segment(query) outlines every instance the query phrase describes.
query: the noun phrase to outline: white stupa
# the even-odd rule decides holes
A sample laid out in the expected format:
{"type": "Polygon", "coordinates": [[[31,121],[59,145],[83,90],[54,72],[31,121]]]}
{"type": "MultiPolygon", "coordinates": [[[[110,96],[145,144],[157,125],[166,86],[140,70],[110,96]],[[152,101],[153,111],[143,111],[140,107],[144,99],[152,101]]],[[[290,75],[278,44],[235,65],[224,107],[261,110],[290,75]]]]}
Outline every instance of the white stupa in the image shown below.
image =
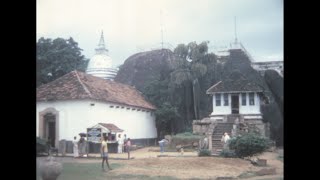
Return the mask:
{"type": "Polygon", "coordinates": [[[88,64],[86,72],[88,74],[105,79],[108,79],[113,80],[117,73],[118,69],[114,68],[112,68],[112,60],[110,56],[108,54],[108,49],[105,48],[104,38],[103,33],[103,31],[102,31],[100,40],[98,46],[99,47],[95,49],[96,51],[95,55],[91,58],[88,64]]]}

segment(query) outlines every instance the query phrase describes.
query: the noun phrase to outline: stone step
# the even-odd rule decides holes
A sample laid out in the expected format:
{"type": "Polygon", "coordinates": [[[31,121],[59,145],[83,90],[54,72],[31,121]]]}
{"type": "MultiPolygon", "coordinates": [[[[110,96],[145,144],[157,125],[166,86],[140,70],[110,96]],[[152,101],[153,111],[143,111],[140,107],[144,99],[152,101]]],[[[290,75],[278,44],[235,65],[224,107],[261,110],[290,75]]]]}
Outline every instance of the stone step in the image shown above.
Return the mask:
{"type": "Polygon", "coordinates": [[[215,131],[214,130],[213,135],[223,135],[226,131],[227,133],[231,133],[231,132],[230,128],[229,130],[219,131],[215,131]]]}
{"type": "Polygon", "coordinates": [[[222,145],[216,144],[212,144],[212,147],[216,147],[217,149],[217,147],[222,148],[224,146],[222,145]]]}
{"type": "Polygon", "coordinates": [[[223,127],[217,128],[217,127],[213,130],[219,131],[220,129],[220,131],[224,130],[233,129],[233,125],[232,127],[225,127],[221,128],[223,127]]]}
{"type": "Polygon", "coordinates": [[[226,125],[222,126],[215,126],[215,128],[229,128],[234,126],[232,125],[226,125]]]}

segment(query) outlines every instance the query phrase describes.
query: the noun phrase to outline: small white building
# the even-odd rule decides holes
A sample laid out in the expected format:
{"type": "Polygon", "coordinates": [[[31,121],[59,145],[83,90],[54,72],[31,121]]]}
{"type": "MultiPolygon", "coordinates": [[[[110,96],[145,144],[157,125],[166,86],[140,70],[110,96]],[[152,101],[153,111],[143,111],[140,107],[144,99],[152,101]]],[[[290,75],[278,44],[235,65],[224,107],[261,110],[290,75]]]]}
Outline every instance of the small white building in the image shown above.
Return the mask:
{"type": "Polygon", "coordinates": [[[145,100],[141,93],[133,87],[123,84],[97,77],[77,71],[73,71],[49,83],[41,86],[37,88],[36,119],[36,136],[46,139],[50,138],[51,142],[54,147],[58,146],[60,140],[72,141],[74,137],[99,123],[113,124],[125,131],[127,138],[131,138],[136,143],[154,143],[157,135],[154,112],[155,108],[152,104],[145,100]]]}
{"type": "Polygon", "coordinates": [[[212,95],[212,99],[213,109],[210,118],[216,121],[227,122],[226,115],[242,115],[244,119],[249,119],[262,120],[262,115],[260,109],[260,96],[263,90],[260,86],[254,83],[240,78],[236,80],[230,79],[225,81],[221,81],[215,84],[207,90],[207,94],[212,95]]]}
{"type": "MultiPolygon", "coordinates": [[[[102,137],[106,136],[110,142],[116,142],[120,139],[118,137],[120,134],[121,139],[124,139],[124,135],[126,135],[124,131],[125,130],[120,129],[120,128],[113,124],[107,123],[99,123],[94,126],[90,128],[101,128],[101,133],[102,137]]],[[[102,139],[99,141],[100,142],[102,139]]]]}

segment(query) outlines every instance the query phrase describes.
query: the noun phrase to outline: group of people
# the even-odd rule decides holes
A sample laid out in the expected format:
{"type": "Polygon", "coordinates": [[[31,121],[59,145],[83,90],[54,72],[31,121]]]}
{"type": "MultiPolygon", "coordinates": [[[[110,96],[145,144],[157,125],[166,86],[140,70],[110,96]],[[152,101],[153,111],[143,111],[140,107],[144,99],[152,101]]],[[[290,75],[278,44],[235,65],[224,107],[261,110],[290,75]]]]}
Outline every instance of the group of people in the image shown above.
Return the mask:
{"type": "Polygon", "coordinates": [[[127,134],[124,134],[124,138],[121,137],[121,133],[120,135],[119,133],[117,141],[118,143],[118,148],[117,152],[120,153],[126,152],[127,150],[126,151],[127,144],[129,141],[129,146],[131,146],[131,142],[129,137],[127,140],[126,135],[127,134]]]}
{"type": "Polygon", "coordinates": [[[85,155],[86,147],[85,141],[84,137],[81,137],[79,141],[77,141],[77,137],[75,135],[73,142],[73,146],[74,158],[81,157],[85,155]]]}

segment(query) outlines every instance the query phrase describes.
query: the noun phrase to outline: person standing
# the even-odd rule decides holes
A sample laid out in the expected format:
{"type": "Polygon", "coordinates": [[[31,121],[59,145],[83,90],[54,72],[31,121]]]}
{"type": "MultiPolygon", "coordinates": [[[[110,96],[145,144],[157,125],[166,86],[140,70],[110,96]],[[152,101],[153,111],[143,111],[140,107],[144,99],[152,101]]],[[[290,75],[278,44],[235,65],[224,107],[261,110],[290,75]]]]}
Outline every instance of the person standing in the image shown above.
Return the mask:
{"type": "Polygon", "coordinates": [[[107,143],[108,141],[106,135],[105,137],[104,135],[103,140],[101,144],[101,148],[102,162],[102,170],[105,171],[104,166],[104,162],[105,160],[108,167],[109,170],[112,170],[108,162],[108,147],[107,143]]]}
{"type": "Polygon", "coordinates": [[[164,147],[166,140],[167,139],[163,139],[160,141],[158,141],[160,148],[160,152],[163,153],[164,151],[164,147]]]}
{"type": "Polygon", "coordinates": [[[123,151],[122,152],[123,146],[123,140],[121,136],[121,134],[119,134],[118,137],[118,153],[122,153],[123,151]]]}
{"type": "Polygon", "coordinates": [[[124,139],[123,152],[127,152],[126,148],[127,138],[125,133],[124,135],[124,139]]]}
{"type": "Polygon", "coordinates": [[[131,141],[129,137],[126,143],[126,150],[128,154],[128,159],[130,159],[130,153],[131,141]]]}
{"type": "Polygon", "coordinates": [[[160,141],[158,141],[160,148],[160,152],[163,153],[164,152],[164,148],[163,145],[164,147],[164,143],[163,139],[160,141]]]}
{"type": "Polygon", "coordinates": [[[227,149],[228,145],[227,143],[230,138],[227,132],[226,131],[222,137],[221,141],[223,142],[223,149],[227,149]]]}
{"type": "Polygon", "coordinates": [[[84,143],[84,139],[81,135],[80,138],[80,139],[78,143],[79,155],[81,158],[84,154],[83,149],[84,143]]]}
{"type": "Polygon", "coordinates": [[[79,157],[78,146],[78,142],[76,141],[76,137],[75,135],[73,142],[73,148],[74,158],[75,158],[79,157]]]}

